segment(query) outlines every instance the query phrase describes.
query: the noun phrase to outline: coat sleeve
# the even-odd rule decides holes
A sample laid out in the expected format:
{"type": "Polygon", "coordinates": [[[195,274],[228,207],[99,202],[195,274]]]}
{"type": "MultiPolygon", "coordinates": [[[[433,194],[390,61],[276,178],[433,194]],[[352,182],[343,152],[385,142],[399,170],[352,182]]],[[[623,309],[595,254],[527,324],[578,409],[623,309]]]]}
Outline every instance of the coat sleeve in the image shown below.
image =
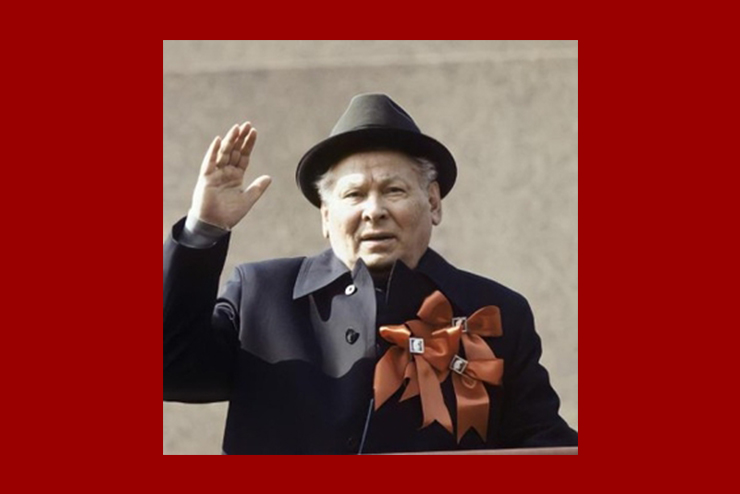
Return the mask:
{"type": "Polygon", "coordinates": [[[550,384],[548,372],[539,362],[542,354],[541,340],[535,330],[533,314],[528,303],[523,298],[516,319],[518,326],[518,339],[512,360],[505,363],[509,375],[504,380],[505,403],[503,412],[505,447],[516,448],[565,446],[578,446],[578,435],[559,415],[560,399],[550,384]]]}
{"type": "Polygon", "coordinates": [[[163,267],[163,396],[165,401],[175,401],[193,403],[203,403],[228,400],[232,391],[234,370],[238,348],[238,314],[235,308],[240,295],[240,284],[237,277],[230,280],[221,298],[217,298],[219,280],[225,260],[229,241],[228,235],[211,248],[195,249],[180,244],[177,240],[184,226],[184,218],[174,226],[171,234],[164,244],[163,267]]]}

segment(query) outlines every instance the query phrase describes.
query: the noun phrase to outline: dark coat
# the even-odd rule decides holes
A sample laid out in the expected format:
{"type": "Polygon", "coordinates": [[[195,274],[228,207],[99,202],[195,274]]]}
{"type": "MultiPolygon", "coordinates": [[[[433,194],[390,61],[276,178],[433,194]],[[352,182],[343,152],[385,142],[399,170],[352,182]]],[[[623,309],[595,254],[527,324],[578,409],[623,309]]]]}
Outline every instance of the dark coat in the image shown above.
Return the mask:
{"type": "MultiPolygon", "coordinates": [[[[180,221],[164,246],[164,400],[194,403],[230,401],[223,447],[226,454],[356,454],[365,435],[362,453],[577,445],[577,435],[558,414],[559,399],[549,383],[548,373],[539,363],[541,347],[527,300],[519,294],[495,282],[455,268],[429,248],[414,271],[397,262],[386,287],[377,288],[361,260],[351,273],[329,250],[315,257],[272,260],[238,266],[221,296],[217,298],[219,279],[227,252],[228,236],[209,249],[192,249],[177,243],[184,221],[180,221]],[[487,442],[472,429],[459,442],[437,422],[421,430],[422,418],[419,396],[399,403],[401,390],[376,411],[369,414],[375,364],[388,346],[377,334],[378,326],[414,320],[420,303],[437,288],[451,301],[455,316],[468,316],[485,305],[496,305],[501,309],[503,336],[485,339],[497,357],[505,360],[502,386],[485,385],[491,401],[487,442]]],[[[442,383],[443,394],[455,424],[455,396],[449,379],[442,383]]]]}

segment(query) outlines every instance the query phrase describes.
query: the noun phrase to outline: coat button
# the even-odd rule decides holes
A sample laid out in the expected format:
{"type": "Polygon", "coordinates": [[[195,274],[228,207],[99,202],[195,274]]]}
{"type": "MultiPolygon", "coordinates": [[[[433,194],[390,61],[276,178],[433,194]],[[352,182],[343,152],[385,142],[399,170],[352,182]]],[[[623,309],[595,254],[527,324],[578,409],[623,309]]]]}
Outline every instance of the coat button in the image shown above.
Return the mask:
{"type": "Polygon", "coordinates": [[[357,341],[359,337],[359,333],[350,327],[346,332],[345,335],[346,340],[349,344],[353,344],[357,341]]]}
{"type": "Polygon", "coordinates": [[[345,294],[348,296],[352,295],[356,290],[356,286],[353,284],[349,284],[345,289],[345,294]]]}

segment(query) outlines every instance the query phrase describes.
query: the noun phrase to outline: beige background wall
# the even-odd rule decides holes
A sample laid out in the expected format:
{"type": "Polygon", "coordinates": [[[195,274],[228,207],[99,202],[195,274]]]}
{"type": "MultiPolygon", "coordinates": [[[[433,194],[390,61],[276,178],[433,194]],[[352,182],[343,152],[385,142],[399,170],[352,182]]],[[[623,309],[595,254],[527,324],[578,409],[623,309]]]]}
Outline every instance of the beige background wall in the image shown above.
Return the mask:
{"type": "MultiPolygon", "coordinates": [[[[224,277],[240,262],[317,253],[327,246],[321,236],[318,211],[303,198],[294,182],[295,165],[306,150],[327,135],[353,95],[362,92],[385,92],[405,108],[424,132],[444,142],[459,162],[458,183],[443,203],[444,219],[433,235],[432,247],[458,267],[496,280],[525,295],[530,301],[544,345],[543,361],[562,400],[561,414],[577,430],[578,424],[578,41],[163,41],[163,239],[173,223],[186,214],[202,156],[214,135],[223,135],[232,124],[250,119],[259,131],[250,177],[269,173],[275,181],[247,218],[235,229],[224,277]]],[[[163,403],[163,454],[220,454],[226,404],[189,405],[163,403]]]]}

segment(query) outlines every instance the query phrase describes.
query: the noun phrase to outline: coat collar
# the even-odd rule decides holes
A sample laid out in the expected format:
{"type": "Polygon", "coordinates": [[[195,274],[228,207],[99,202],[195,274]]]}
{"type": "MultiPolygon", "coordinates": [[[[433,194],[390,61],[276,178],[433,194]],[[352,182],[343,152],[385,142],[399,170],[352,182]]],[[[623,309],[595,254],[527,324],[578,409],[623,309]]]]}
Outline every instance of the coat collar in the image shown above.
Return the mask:
{"type": "MultiPolygon", "coordinates": [[[[350,270],[336,257],[331,249],[328,249],[315,256],[305,258],[301,266],[294,286],[293,295],[294,300],[319,290],[327,286],[343,276],[350,274],[350,270]]],[[[360,270],[365,268],[361,258],[356,264],[352,274],[353,280],[360,270]]]]}
{"type": "MultiPolygon", "coordinates": [[[[452,303],[466,313],[471,313],[478,308],[471,305],[464,297],[464,291],[460,272],[429,247],[420,260],[416,269],[410,270],[403,262],[398,261],[392,271],[390,285],[392,287],[396,278],[404,278],[410,273],[421,273],[430,279],[445,295],[452,303]]],[[[352,279],[356,279],[361,270],[367,270],[361,258],[357,263],[352,272],[336,257],[330,248],[315,256],[305,258],[301,266],[294,286],[293,295],[294,300],[315,292],[327,286],[343,276],[350,275],[352,279]]]]}
{"type": "Polygon", "coordinates": [[[440,255],[435,251],[429,248],[422,257],[415,271],[420,272],[427,276],[448,299],[453,305],[461,310],[463,315],[469,315],[481,307],[475,306],[471,294],[465,291],[471,289],[463,273],[448,262],[440,255]]]}

